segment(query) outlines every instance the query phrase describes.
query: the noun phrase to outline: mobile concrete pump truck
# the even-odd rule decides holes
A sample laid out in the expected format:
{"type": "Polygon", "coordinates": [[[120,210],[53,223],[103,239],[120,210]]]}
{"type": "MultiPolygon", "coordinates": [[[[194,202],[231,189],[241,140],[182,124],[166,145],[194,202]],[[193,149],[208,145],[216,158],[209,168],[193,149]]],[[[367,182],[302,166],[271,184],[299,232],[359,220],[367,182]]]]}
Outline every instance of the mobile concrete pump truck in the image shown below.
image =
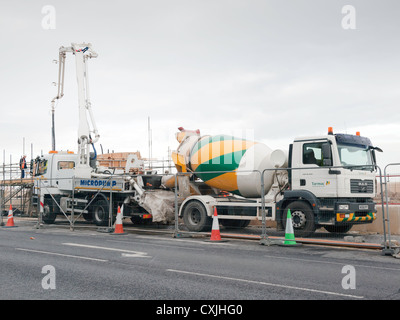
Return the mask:
{"type": "Polygon", "coordinates": [[[347,232],[354,224],[371,223],[376,219],[376,207],[373,199],[376,194],[375,166],[376,162],[375,151],[383,151],[373,146],[371,140],[358,134],[334,134],[331,127],[326,135],[296,138],[289,146],[288,150],[272,150],[265,144],[225,135],[209,136],[201,136],[199,130],[195,131],[186,130],[181,127],[176,135],[180,145],[172,155],[174,162],[182,180],[186,179],[186,193],[179,209],[179,214],[190,231],[202,231],[210,228],[213,208],[217,208],[219,221],[225,226],[246,227],[252,219],[262,219],[262,207],[265,207],[265,219],[277,221],[278,229],[283,229],[286,223],[287,211],[291,211],[295,235],[308,236],[320,226],[331,232],[347,232]],[[260,182],[263,173],[263,183],[260,182]],[[264,204],[261,198],[264,194],[264,204]]]}
{"type": "MultiPolygon", "coordinates": [[[[132,222],[148,216],[155,222],[167,222],[174,218],[174,192],[161,187],[161,176],[145,171],[143,160],[134,153],[127,157],[125,169],[114,175],[109,168],[98,165],[94,145],[98,140],[100,136],[94,121],[89,94],[88,69],[88,60],[97,56],[90,43],[79,44],[73,43],[70,47],[59,47],[59,73],[58,94],[52,101],[53,107],[55,100],[63,98],[65,59],[67,53],[74,54],[76,62],[76,72],[78,88],[78,106],[79,114],[78,137],[78,149],[77,153],[70,151],[60,151],[52,150],[47,154],[37,158],[34,163],[34,173],[35,181],[34,195],[37,199],[36,204],[41,204],[40,209],[42,221],[49,224],[54,222],[58,214],[70,215],[74,213],[78,217],[82,215],[86,220],[93,220],[98,226],[111,225],[116,214],[118,205],[122,207],[124,217],[131,217],[132,222]],[[89,152],[92,145],[95,152],[89,152]]],[[[53,135],[53,149],[55,144],[53,135]]]]}

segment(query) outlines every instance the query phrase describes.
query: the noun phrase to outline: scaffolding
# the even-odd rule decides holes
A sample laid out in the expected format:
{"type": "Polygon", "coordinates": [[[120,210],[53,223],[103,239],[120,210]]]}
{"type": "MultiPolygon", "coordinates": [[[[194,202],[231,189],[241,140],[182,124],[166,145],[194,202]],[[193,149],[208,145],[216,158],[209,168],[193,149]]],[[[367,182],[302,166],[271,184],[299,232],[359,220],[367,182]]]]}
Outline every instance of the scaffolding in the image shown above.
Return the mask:
{"type": "Polygon", "coordinates": [[[35,211],[33,210],[32,201],[34,180],[31,174],[29,166],[25,171],[25,178],[21,178],[21,170],[19,167],[19,163],[12,163],[8,164],[2,163],[0,177],[1,177],[0,186],[0,201],[1,223],[3,222],[3,216],[7,215],[7,214],[11,205],[14,215],[29,216],[33,216],[35,211]]]}

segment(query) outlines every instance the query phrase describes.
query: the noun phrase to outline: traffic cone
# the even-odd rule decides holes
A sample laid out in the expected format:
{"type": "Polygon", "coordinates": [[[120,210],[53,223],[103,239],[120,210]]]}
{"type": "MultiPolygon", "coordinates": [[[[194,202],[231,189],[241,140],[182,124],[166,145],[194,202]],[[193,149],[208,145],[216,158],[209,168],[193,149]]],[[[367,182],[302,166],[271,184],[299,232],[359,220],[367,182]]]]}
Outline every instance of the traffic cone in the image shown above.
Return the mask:
{"type": "Polygon", "coordinates": [[[211,236],[209,240],[207,241],[216,242],[226,242],[226,240],[222,240],[221,237],[219,228],[219,224],[217,212],[216,206],[214,209],[213,221],[212,225],[211,236]]]}
{"type": "Polygon", "coordinates": [[[126,234],[123,230],[122,217],[122,213],[120,207],[119,205],[118,208],[115,227],[113,234],[126,234]]]}
{"type": "Polygon", "coordinates": [[[9,212],[7,218],[7,222],[5,227],[17,227],[14,224],[13,214],[12,205],[10,204],[9,212]]]}
{"type": "Polygon", "coordinates": [[[285,235],[285,240],[283,243],[284,246],[298,246],[302,244],[297,243],[295,239],[293,227],[292,218],[290,209],[288,209],[287,216],[286,226],[285,235]]]}

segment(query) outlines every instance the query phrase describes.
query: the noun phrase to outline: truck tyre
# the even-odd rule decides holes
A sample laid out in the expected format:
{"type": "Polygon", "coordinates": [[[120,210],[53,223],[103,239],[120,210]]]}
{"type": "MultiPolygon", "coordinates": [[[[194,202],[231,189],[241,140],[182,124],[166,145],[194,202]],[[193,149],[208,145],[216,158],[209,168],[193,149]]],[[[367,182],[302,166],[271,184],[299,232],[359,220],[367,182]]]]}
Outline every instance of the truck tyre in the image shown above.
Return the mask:
{"type": "Polygon", "coordinates": [[[55,221],[57,215],[57,211],[55,210],[55,206],[57,206],[52,198],[46,198],[48,199],[44,199],[44,204],[43,208],[42,221],[47,224],[53,224],[55,221]]]}
{"type": "Polygon", "coordinates": [[[186,204],[183,210],[183,220],[185,225],[189,231],[199,232],[204,231],[209,231],[211,226],[212,219],[207,214],[206,209],[202,203],[198,201],[191,201],[186,204]]]}
{"type": "Polygon", "coordinates": [[[282,218],[282,223],[285,231],[286,227],[287,213],[290,208],[292,218],[293,228],[295,236],[306,237],[310,236],[314,232],[316,228],[314,216],[314,213],[311,207],[306,202],[302,201],[293,201],[285,208],[283,217],[282,218]]]}
{"type": "MultiPolygon", "coordinates": [[[[92,216],[94,223],[98,226],[107,226],[109,222],[109,203],[107,200],[103,199],[99,199],[91,206],[92,216]]],[[[113,215],[111,213],[111,224],[113,223],[112,219],[113,215]]]]}
{"type": "Polygon", "coordinates": [[[93,219],[93,213],[91,212],[86,212],[88,213],[83,213],[82,215],[86,222],[87,221],[92,221],[93,219]]]}

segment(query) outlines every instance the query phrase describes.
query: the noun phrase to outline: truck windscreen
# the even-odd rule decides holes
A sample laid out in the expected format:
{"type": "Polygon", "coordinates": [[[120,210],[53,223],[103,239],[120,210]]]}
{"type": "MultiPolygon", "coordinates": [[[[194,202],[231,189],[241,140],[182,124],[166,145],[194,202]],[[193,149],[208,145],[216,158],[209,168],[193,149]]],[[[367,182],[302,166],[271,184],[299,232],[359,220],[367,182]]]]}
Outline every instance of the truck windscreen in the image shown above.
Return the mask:
{"type": "Polygon", "coordinates": [[[369,146],[342,144],[338,143],[338,150],[341,163],[344,167],[350,167],[351,169],[366,170],[373,170],[374,163],[371,150],[369,146]]]}

